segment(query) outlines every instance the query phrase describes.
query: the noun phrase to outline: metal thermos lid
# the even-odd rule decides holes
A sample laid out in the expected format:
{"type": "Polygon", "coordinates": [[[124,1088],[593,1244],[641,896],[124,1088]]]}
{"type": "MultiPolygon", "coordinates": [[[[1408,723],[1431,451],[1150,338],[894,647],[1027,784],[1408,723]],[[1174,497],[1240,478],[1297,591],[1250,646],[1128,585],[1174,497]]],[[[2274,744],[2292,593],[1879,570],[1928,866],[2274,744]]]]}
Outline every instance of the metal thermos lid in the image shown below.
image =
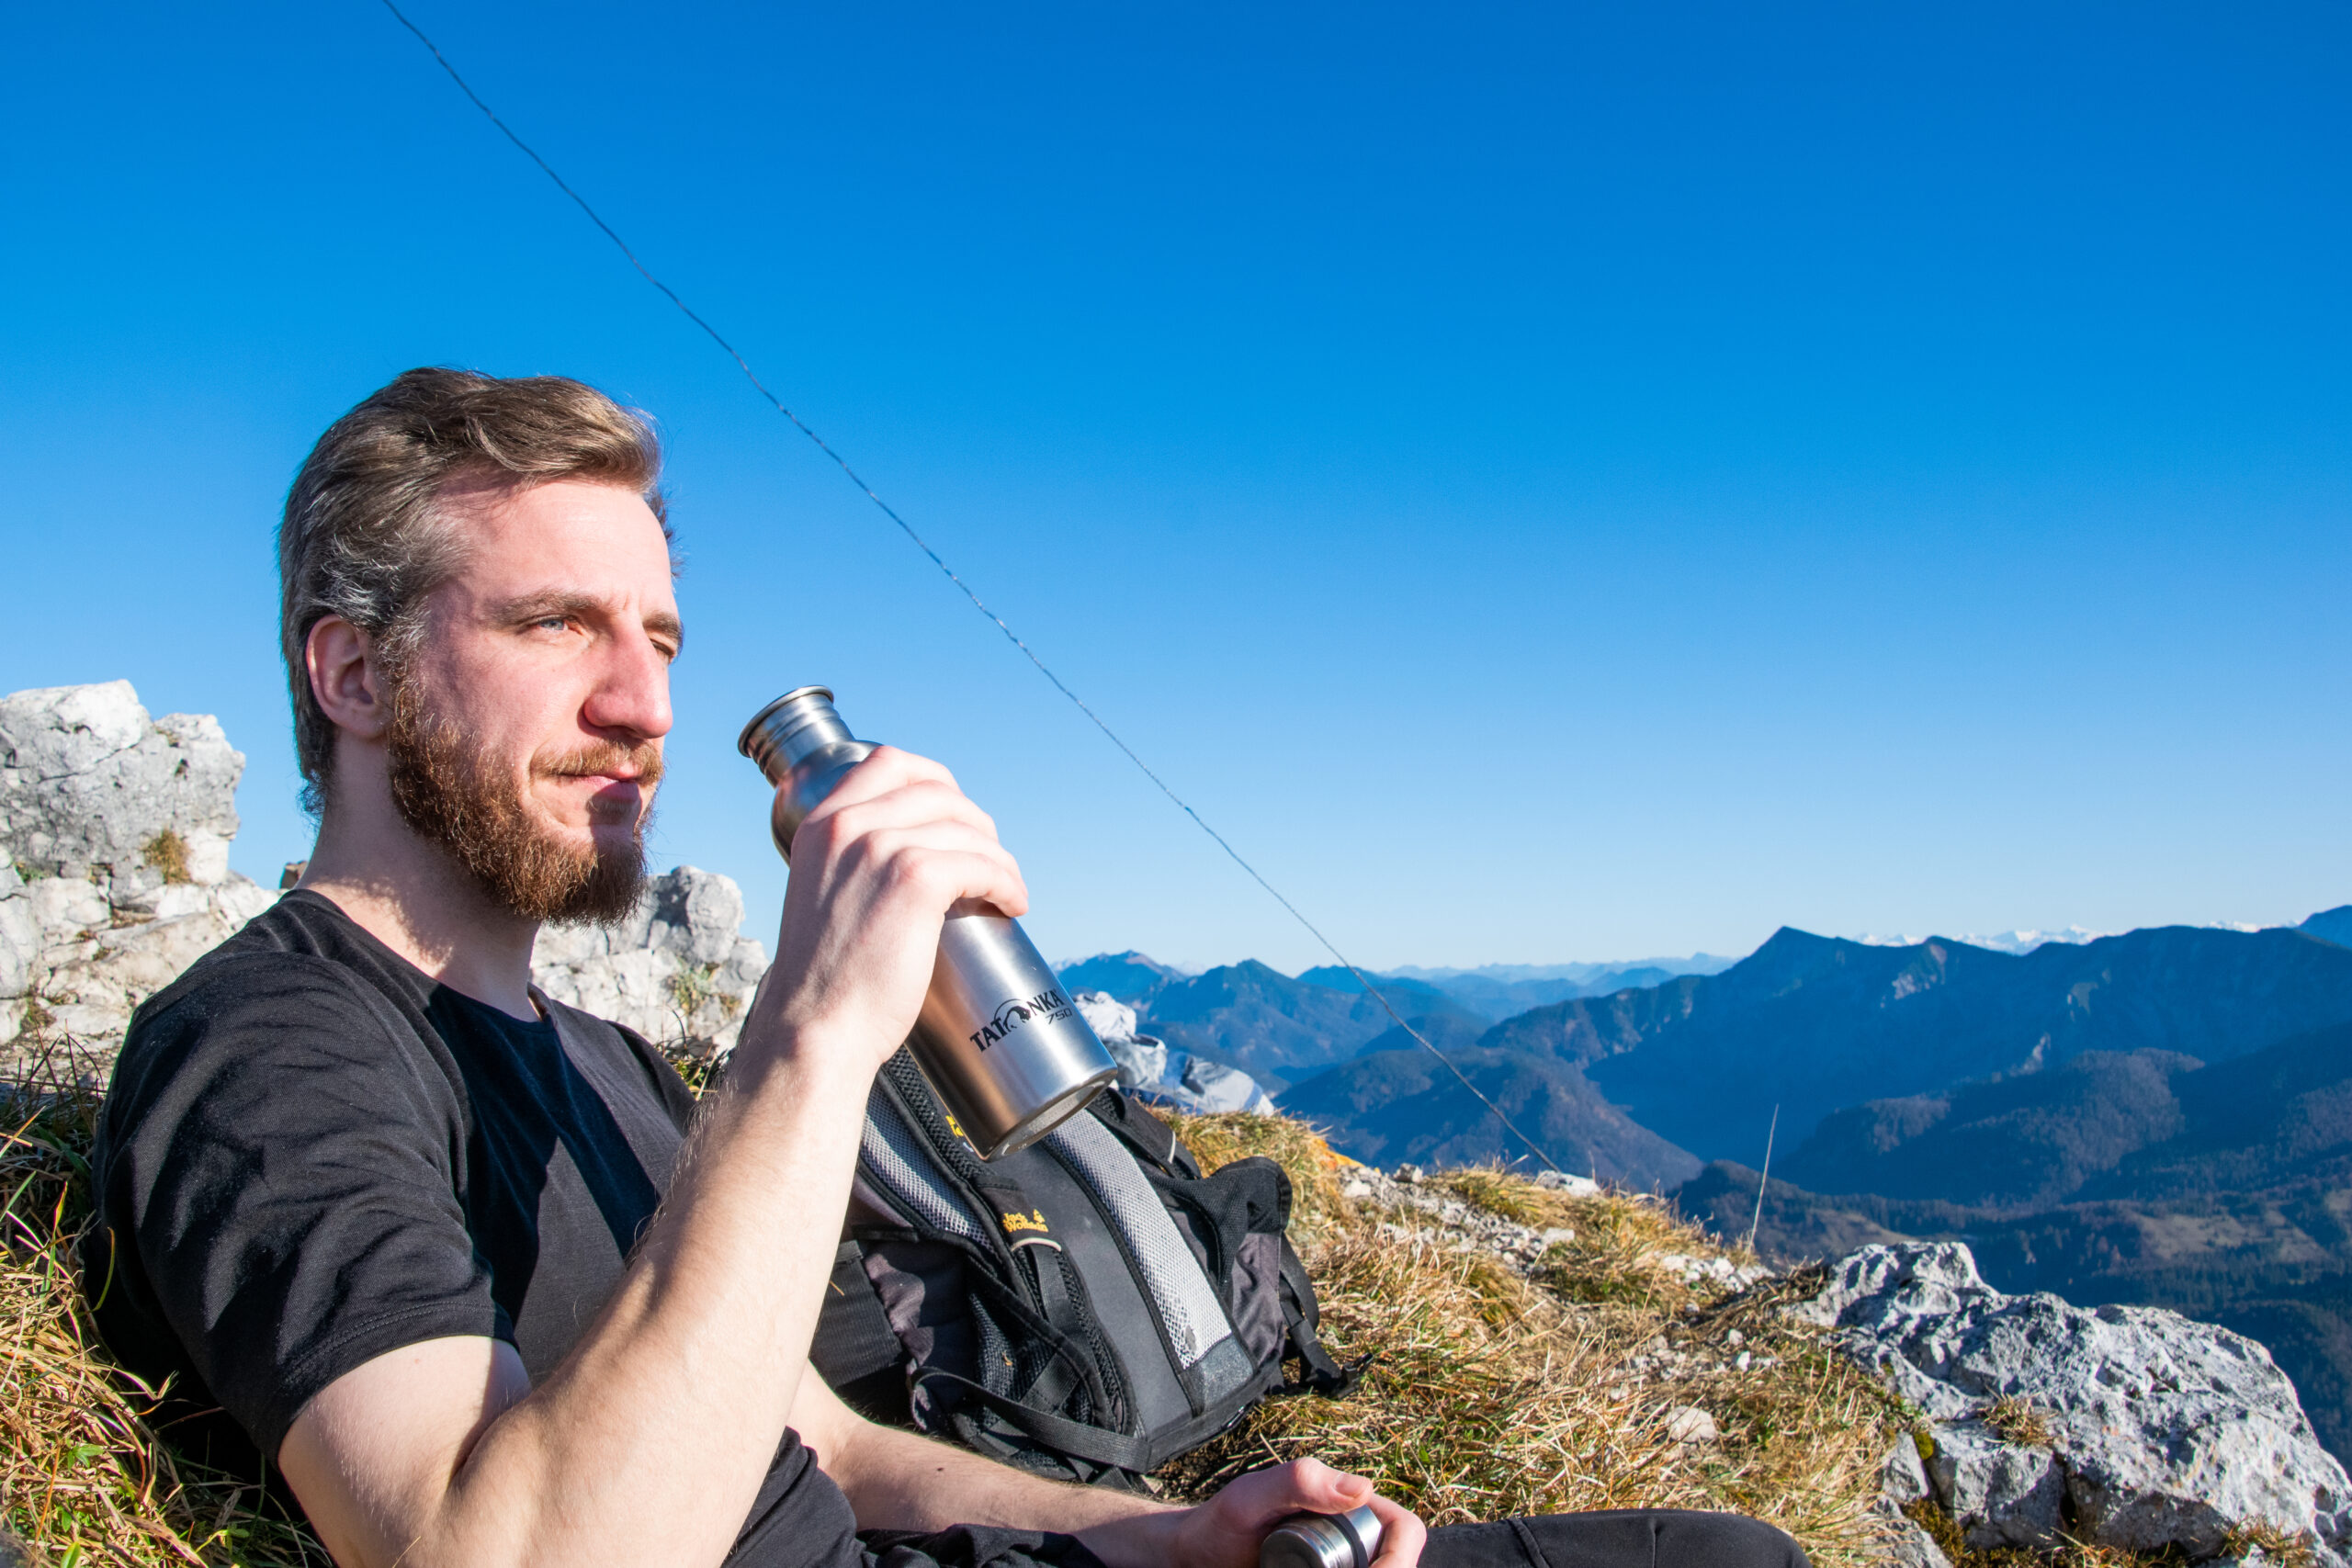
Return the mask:
{"type": "Polygon", "coordinates": [[[823,685],[807,685],[791,690],[761,708],[739,734],[738,750],[775,784],[800,760],[828,745],[854,739],[832,705],[833,693],[823,685]]]}
{"type": "Polygon", "coordinates": [[[1261,1549],[1260,1568],[1367,1568],[1378,1550],[1383,1529],[1369,1506],[1336,1515],[1301,1514],[1285,1520],[1265,1538],[1261,1549]]]}

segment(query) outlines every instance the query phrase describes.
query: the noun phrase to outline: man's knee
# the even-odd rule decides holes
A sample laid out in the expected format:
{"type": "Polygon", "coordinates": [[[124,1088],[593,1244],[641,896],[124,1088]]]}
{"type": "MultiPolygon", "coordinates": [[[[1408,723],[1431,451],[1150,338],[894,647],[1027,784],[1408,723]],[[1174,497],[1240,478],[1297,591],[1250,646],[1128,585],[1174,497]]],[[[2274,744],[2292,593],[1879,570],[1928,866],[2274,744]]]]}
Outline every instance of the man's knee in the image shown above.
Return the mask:
{"type": "Polygon", "coordinates": [[[1658,1512],[1657,1568],[1808,1568],[1808,1561],[1801,1546],[1787,1533],[1758,1518],[1737,1514],[1676,1510],[1658,1512]]]}
{"type": "Polygon", "coordinates": [[[1808,1568],[1804,1551],[1789,1535],[1758,1519],[1735,1514],[1680,1510],[1620,1510],[1525,1517],[1486,1524],[1449,1527],[1433,1531],[1422,1561],[1427,1568],[1808,1568]]]}

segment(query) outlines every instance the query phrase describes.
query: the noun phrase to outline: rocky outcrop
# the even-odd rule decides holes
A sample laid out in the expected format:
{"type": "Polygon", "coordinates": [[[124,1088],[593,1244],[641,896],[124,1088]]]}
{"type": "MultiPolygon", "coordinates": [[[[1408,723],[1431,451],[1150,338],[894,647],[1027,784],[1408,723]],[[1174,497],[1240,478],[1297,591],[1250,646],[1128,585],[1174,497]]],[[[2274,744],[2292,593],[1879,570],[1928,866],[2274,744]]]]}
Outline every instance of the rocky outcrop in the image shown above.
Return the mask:
{"type": "Polygon", "coordinates": [[[228,869],[228,848],[238,826],[232,797],[244,763],[210,716],[175,714],[152,719],[127,681],[28,691],[0,698],[0,1068],[19,1068],[54,1042],[67,1040],[109,1057],[139,1002],[269,904],[276,895],[228,869]]]}
{"type": "Polygon", "coordinates": [[[1238,1068],[1175,1049],[1155,1037],[1138,1032],[1136,1010],[1102,991],[1080,991],[1072,998],[1076,1006],[1120,1066],[1120,1085],[1155,1100],[1191,1112],[1248,1111],[1271,1115],[1275,1110],[1272,1100],[1252,1076],[1238,1068]]]}
{"type": "Polygon", "coordinates": [[[2321,1447],[2290,1382],[2259,1343],[2162,1309],[2120,1306],[2084,1310],[2048,1294],[2006,1295],[1984,1283],[1964,1245],[1868,1246],[1836,1262],[1821,1294],[1794,1312],[1834,1331],[1841,1348],[1881,1373],[1920,1417],[1911,1462],[1899,1452],[1890,1463],[1890,1495],[1895,1502],[1932,1499],[1974,1548],[2051,1547],[2064,1538],[2134,1551],[2167,1551],[2195,1561],[2301,1545],[2327,1565],[2341,1565],[2352,1542],[2352,1487],[2339,1463],[2321,1447]]]}
{"type": "Polygon", "coordinates": [[[616,928],[547,927],[540,931],[532,959],[533,980],[547,995],[622,1024],[655,1042],[681,1045],[699,1055],[714,1056],[731,1049],[768,961],[763,945],[740,934],[745,908],[739,886],[724,874],[683,865],[650,880],[645,897],[630,918],[616,928]]]}
{"type": "MultiPolygon", "coordinates": [[[[1392,1172],[1351,1163],[1341,1179],[1340,1194],[1351,1201],[1370,1202],[1389,1216],[1378,1223],[1379,1233],[1394,1241],[1430,1237],[1453,1251],[1485,1251],[1523,1273],[1535,1268],[1552,1245],[1576,1239],[1572,1227],[1534,1227],[1507,1218],[1471,1202],[1429,1179],[1430,1173],[1412,1164],[1400,1165],[1392,1172]]],[[[1545,1170],[1536,1179],[1540,1186],[1574,1196],[1598,1196],[1601,1187],[1589,1179],[1545,1170]]]]}
{"type": "MultiPolygon", "coordinates": [[[[149,716],[128,682],[24,691],[0,699],[0,1075],[22,1071],[50,1048],[70,1041],[85,1070],[104,1072],[137,1005],[274,901],[277,894],[228,869],[229,848],[239,826],[232,798],[245,762],[209,715],[149,716]]],[[[534,979],[548,994],[666,1042],[710,1055],[730,1048],[767,961],[760,943],[741,937],[742,895],[729,878],[685,865],[651,880],[637,912],[617,929],[547,928],[534,953],[534,979]]]]}

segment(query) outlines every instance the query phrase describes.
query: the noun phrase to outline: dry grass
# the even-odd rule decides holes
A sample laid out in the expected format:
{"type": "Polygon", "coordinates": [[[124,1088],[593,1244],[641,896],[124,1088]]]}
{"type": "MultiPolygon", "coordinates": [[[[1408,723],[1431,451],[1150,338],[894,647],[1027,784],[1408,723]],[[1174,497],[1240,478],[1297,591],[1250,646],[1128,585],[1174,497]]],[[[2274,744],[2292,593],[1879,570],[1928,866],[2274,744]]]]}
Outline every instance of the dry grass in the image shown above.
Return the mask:
{"type": "Polygon", "coordinates": [[[2256,1521],[2234,1529],[2224,1541],[2221,1554],[2225,1559],[2258,1557],[2281,1568],[2312,1568],[2317,1556],[2310,1538],[2291,1533],[2269,1521],[2256,1521]]]}
{"type": "Polygon", "coordinates": [[[2007,1443],[2046,1448],[2052,1446],[2054,1434],[2045,1413],[2024,1400],[2012,1396],[2002,1396],[1992,1402],[1981,1414],[1981,1420],[2007,1443]]]}
{"type": "MultiPolygon", "coordinates": [[[[1815,1286],[1800,1277],[1734,1295],[1690,1283],[1661,1258],[1732,1256],[1652,1201],[1627,1195],[1569,1196],[1497,1169],[1443,1172],[1430,1184],[1521,1224],[1573,1229],[1576,1238],[1551,1247],[1531,1280],[1484,1251],[1456,1250],[1433,1233],[1399,1240],[1398,1229],[1421,1230],[1425,1216],[1346,1202],[1332,1181],[1321,1226],[1301,1241],[1324,1308],[1324,1337],[1337,1357],[1374,1356],[1362,1393],[1338,1403],[1309,1396],[1266,1403],[1227,1436],[1180,1463],[1174,1481],[1195,1494],[1248,1467],[1309,1454],[1373,1477],[1433,1523],[1603,1507],[1681,1506],[1747,1512],[1789,1530],[1822,1568],[1856,1568],[1883,1555],[1883,1529],[1871,1514],[1884,1453],[1901,1425],[1883,1389],[1779,1309],[1815,1286]],[[1668,1432],[1676,1414],[1694,1407],[1709,1414],[1721,1434],[1714,1442],[1678,1443],[1668,1432]]],[[[1208,1167],[1252,1152],[1283,1159],[1301,1191],[1320,1184],[1319,1141],[1295,1122],[1238,1116],[1184,1121],[1181,1130],[1208,1167]]]]}
{"type": "Polygon", "coordinates": [[[165,884],[186,884],[191,880],[187,843],[175,829],[166,828],[160,830],[142,846],[142,862],[160,872],[165,884]]]}
{"type": "Polygon", "coordinates": [[[1273,1157],[1290,1177],[1295,1200],[1289,1232],[1302,1249],[1348,1228],[1353,1224],[1353,1207],[1341,1196],[1342,1173],[1352,1162],[1339,1155],[1307,1124],[1289,1118],[1229,1112],[1193,1116],[1172,1114],[1165,1116],[1207,1172],[1252,1154],[1273,1157]]]}
{"type": "Polygon", "coordinates": [[[178,1462],[145,1423],[154,1393],[129,1383],[98,1346],[74,1272],[73,1244],[88,1213],[86,1154],[98,1102],[92,1066],[62,1045],[49,1053],[32,1084],[0,1089],[0,1182],[7,1199],[0,1215],[0,1520],[31,1548],[30,1560],[61,1568],[99,1565],[204,1564],[209,1568],[322,1568],[329,1560],[307,1532],[254,1511],[254,1491],[178,1462]]]}
{"type": "Polygon", "coordinates": [[[1435,1172],[1426,1181],[1494,1214],[1535,1228],[1571,1226],[1586,1213],[1577,1201],[1559,1191],[1540,1188],[1498,1166],[1481,1166],[1435,1172]]]}

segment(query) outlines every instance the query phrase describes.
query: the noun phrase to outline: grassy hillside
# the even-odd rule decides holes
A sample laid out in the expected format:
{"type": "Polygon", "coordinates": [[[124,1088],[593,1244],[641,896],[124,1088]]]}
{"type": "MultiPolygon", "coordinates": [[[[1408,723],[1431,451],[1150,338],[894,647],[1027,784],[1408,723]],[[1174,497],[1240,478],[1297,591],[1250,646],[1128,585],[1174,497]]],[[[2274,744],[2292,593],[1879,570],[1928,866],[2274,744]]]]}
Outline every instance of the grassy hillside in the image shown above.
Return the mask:
{"type": "Polygon", "coordinates": [[[1192,1495],[1270,1460],[1312,1455],[1371,1476],[1435,1524],[1532,1513],[1637,1506],[1724,1508],[1758,1515],[1792,1532],[1823,1568],[1874,1562],[1880,1538],[1870,1510],[1900,1416],[1879,1387],[1777,1309],[1818,1287],[1814,1277],[1785,1278],[1740,1293],[1691,1280],[1686,1260],[1732,1256],[1655,1201],[1616,1192],[1574,1197],[1489,1168],[1447,1171],[1430,1179],[1472,1209],[1565,1234],[1522,1270],[1415,1210],[1343,1196],[1348,1166],[1303,1123],[1287,1118],[1231,1115],[1183,1120],[1179,1128],[1208,1168],[1256,1152],[1280,1159],[1302,1196],[1294,1228],[1324,1306],[1323,1337],[1340,1360],[1371,1355],[1363,1390],[1342,1402],[1308,1396],[1266,1402],[1230,1433],[1170,1468],[1179,1490],[1192,1495]],[[1683,1441],[1693,1411],[1704,1411],[1720,1432],[1714,1440],[1683,1441]]]}

